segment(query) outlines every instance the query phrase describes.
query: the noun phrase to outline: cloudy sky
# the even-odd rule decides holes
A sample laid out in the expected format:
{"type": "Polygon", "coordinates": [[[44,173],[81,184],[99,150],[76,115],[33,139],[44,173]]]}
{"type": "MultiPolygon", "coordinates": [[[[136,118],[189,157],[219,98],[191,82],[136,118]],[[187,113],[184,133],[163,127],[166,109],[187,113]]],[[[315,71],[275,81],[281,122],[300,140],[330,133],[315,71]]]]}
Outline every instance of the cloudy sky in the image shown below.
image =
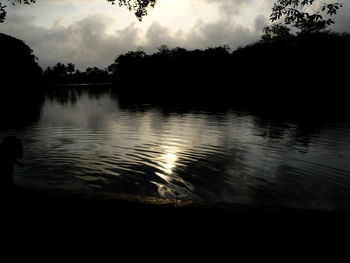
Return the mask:
{"type": "MultiPolygon", "coordinates": [[[[262,28],[268,24],[268,18],[274,0],[159,0],[155,8],[150,10],[147,16],[140,23],[131,11],[130,13],[124,6],[112,5],[104,0],[37,0],[36,4],[29,6],[25,5],[9,6],[6,22],[0,24],[0,32],[12,35],[23,40],[33,49],[35,54],[39,59],[39,63],[43,68],[54,65],[59,61],[65,63],[71,62],[84,71],[88,66],[97,66],[103,68],[111,64],[119,54],[142,47],[148,53],[154,52],[160,45],[165,44],[171,47],[181,46],[189,49],[213,47],[221,45],[228,45],[233,49],[259,39],[262,28]]],[[[343,8],[336,18],[335,31],[350,31],[350,4],[345,3],[343,8]]],[[[0,0],[5,4],[7,0],[0,0]]]]}

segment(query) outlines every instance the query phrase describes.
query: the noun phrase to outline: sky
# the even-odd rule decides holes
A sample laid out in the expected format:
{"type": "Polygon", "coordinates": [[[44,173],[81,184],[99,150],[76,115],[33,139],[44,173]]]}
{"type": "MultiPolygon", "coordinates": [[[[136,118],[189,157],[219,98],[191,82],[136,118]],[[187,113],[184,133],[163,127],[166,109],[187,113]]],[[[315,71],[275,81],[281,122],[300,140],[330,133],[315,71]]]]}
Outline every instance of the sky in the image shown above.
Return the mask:
{"type": "MultiPolygon", "coordinates": [[[[117,56],[123,53],[141,48],[147,53],[154,53],[159,46],[165,44],[171,48],[182,47],[189,49],[202,49],[225,45],[230,46],[232,50],[258,40],[264,27],[269,24],[269,16],[274,0],[159,0],[155,7],[149,10],[148,14],[141,22],[127,8],[116,5],[112,5],[105,0],[37,0],[37,4],[27,5],[8,6],[6,22],[0,24],[0,32],[14,36],[22,40],[32,48],[42,67],[52,66],[58,62],[67,63],[73,63],[81,70],[94,66],[104,68],[111,64],[117,56]]],[[[335,19],[336,23],[334,29],[341,32],[345,31],[350,32],[350,4],[344,3],[344,6],[335,19]]],[[[6,4],[7,0],[0,0],[1,2],[6,4]]]]}

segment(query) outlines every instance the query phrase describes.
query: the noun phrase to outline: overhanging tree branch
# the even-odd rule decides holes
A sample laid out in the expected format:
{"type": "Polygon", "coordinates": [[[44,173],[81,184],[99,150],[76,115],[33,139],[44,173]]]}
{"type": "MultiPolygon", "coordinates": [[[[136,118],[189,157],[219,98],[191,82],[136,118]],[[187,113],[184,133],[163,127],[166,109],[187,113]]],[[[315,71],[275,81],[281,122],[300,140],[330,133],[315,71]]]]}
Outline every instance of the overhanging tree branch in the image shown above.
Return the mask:
{"type": "Polygon", "coordinates": [[[335,15],[339,9],[343,6],[342,3],[325,0],[277,0],[272,9],[272,12],[269,19],[273,22],[278,22],[283,24],[287,26],[291,26],[304,32],[317,32],[325,30],[325,29],[335,22],[331,18],[331,16],[335,15]]]}
{"type": "Polygon", "coordinates": [[[135,14],[137,18],[141,21],[144,16],[148,14],[147,13],[148,8],[152,7],[152,9],[155,5],[157,1],[158,0],[107,0],[107,2],[111,2],[113,5],[117,3],[120,5],[118,6],[126,6],[129,10],[130,11],[135,11],[135,14]]]}

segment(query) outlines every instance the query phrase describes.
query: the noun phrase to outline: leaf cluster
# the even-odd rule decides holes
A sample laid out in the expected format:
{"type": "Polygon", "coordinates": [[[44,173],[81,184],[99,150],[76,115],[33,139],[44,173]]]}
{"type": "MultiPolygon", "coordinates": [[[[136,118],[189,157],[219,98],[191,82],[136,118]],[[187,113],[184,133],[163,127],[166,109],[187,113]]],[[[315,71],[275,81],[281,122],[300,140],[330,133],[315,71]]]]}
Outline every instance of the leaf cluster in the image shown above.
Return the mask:
{"type": "Polygon", "coordinates": [[[157,0],[107,0],[107,2],[109,2],[113,4],[113,5],[117,3],[120,6],[126,6],[129,10],[130,11],[135,11],[135,15],[141,22],[142,20],[142,18],[147,15],[147,11],[149,7],[152,7],[152,9],[155,5],[157,0]]]}
{"type": "Polygon", "coordinates": [[[292,26],[304,32],[318,32],[324,30],[335,22],[330,17],[336,14],[339,9],[343,6],[342,3],[337,2],[333,3],[329,3],[329,1],[325,0],[277,0],[272,9],[272,12],[270,16],[270,21],[274,22],[282,20],[285,25],[292,26]]]}
{"type": "MultiPolygon", "coordinates": [[[[37,1],[35,0],[7,0],[7,2],[11,3],[14,7],[17,4],[25,4],[30,5],[28,4],[34,3],[37,1]]],[[[7,6],[1,3],[0,4],[0,23],[4,22],[6,18],[7,12],[6,13],[6,8],[7,6]]]]}

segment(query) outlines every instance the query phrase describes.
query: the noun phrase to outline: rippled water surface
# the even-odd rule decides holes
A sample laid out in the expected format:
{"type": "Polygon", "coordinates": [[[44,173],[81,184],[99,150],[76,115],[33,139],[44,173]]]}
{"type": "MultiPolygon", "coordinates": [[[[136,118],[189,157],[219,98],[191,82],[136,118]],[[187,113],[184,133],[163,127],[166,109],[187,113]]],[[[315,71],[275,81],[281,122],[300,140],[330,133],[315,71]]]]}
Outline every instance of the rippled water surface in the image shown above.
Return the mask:
{"type": "Polygon", "coordinates": [[[16,168],[14,180],[17,184],[130,194],[175,198],[315,208],[349,210],[350,206],[350,122],[316,124],[311,121],[297,124],[292,122],[278,122],[231,110],[216,113],[196,110],[163,109],[146,105],[140,106],[123,104],[108,91],[99,92],[66,90],[63,94],[47,96],[37,121],[21,126],[2,128],[0,138],[8,134],[15,134],[23,140],[25,145],[24,168],[16,168]]]}

